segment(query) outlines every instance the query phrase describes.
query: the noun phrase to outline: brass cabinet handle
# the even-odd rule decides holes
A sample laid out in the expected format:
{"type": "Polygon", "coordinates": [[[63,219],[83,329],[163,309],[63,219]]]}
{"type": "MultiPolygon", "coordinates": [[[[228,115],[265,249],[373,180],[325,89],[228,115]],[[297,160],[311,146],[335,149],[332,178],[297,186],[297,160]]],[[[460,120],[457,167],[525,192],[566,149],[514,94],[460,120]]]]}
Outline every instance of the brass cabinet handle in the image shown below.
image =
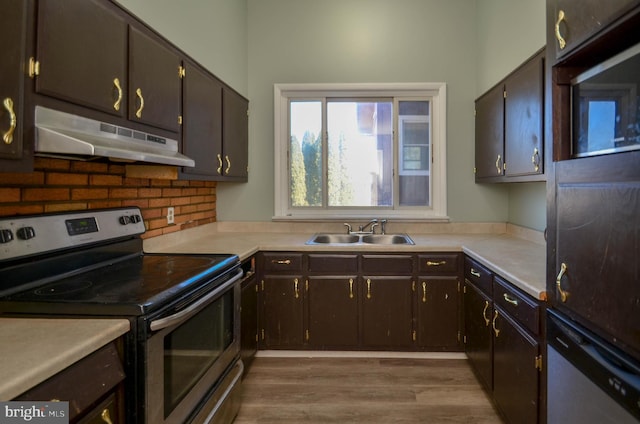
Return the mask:
{"type": "Polygon", "coordinates": [[[367,296],[366,294],[367,299],[371,299],[372,295],[371,294],[371,280],[369,279],[368,278],[366,282],[367,286],[367,296]]]}
{"type": "Polygon", "coordinates": [[[534,148],[534,151],[531,158],[532,163],[534,167],[535,172],[538,172],[540,168],[540,157],[539,152],[537,148],[534,148]]]}
{"type": "Polygon", "coordinates": [[[101,415],[101,419],[107,424],[113,424],[110,415],[109,411],[106,407],[102,412],[101,415]]]}
{"type": "Polygon", "coordinates": [[[118,78],[114,78],[113,83],[118,93],[117,99],[113,105],[114,110],[119,111],[120,109],[121,103],[123,96],[123,91],[121,87],[120,82],[118,78]]]}
{"type": "Polygon", "coordinates": [[[559,292],[561,300],[564,304],[566,302],[568,298],[570,293],[569,292],[562,289],[561,284],[561,280],[563,276],[567,271],[568,267],[565,263],[561,263],[561,268],[559,273],[556,279],[556,283],[557,291],[559,292]]]}
{"type": "Polygon", "coordinates": [[[141,118],[142,114],[142,111],[144,107],[144,99],[142,94],[142,90],[139,88],[137,89],[136,90],[136,94],[140,101],[140,105],[138,109],[135,114],[137,118],[141,118]]]}
{"type": "Polygon", "coordinates": [[[12,144],[13,140],[13,134],[17,125],[17,118],[14,109],[14,102],[10,97],[6,97],[3,102],[5,108],[9,114],[9,128],[3,135],[3,139],[4,143],[8,145],[12,144]]]}
{"type": "Polygon", "coordinates": [[[350,278],[349,281],[349,298],[352,299],[354,298],[353,287],[353,282],[354,282],[352,278],[350,278]]]}
{"type": "Polygon", "coordinates": [[[227,168],[225,170],[225,174],[228,174],[230,170],[231,166],[231,163],[229,158],[228,155],[225,155],[225,159],[227,163],[227,168]]]}
{"type": "Polygon", "coordinates": [[[217,173],[220,174],[221,174],[223,164],[221,156],[221,154],[217,154],[218,163],[219,165],[217,169],[217,173]]]}
{"type": "Polygon", "coordinates": [[[562,51],[566,46],[566,41],[560,32],[560,24],[564,21],[565,17],[565,12],[561,9],[558,14],[558,18],[555,24],[555,35],[559,45],[559,47],[562,51]]]}
{"type": "Polygon", "coordinates": [[[489,326],[490,322],[491,322],[489,318],[486,316],[486,312],[489,307],[489,301],[485,301],[485,305],[482,314],[485,321],[485,325],[488,326],[489,326]]]}
{"type": "Polygon", "coordinates": [[[495,166],[497,170],[497,174],[500,175],[501,175],[501,166],[500,168],[501,155],[499,154],[498,153],[497,158],[495,164],[495,166]]]}
{"type": "Polygon", "coordinates": [[[496,328],[496,321],[498,317],[499,314],[497,310],[495,310],[494,315],[492,322],[492,327],[496,338],[499,337],[500,330],[496,328]]]}
{"type": "Polygon", "coordinates": [[[274,264],[288,265],[291,264],[291,260],[289,259],[282,260],[278,260],[274,259],[274,260],[270,261],[274,264]]]}
{"type": "Polygon", "coordinates": [[[426,295],[426,289],[427,283],[423,281],[422,284],[422,289],[423,293],[422,300],[423,303],[426,303],[427,300],[426,295]]]}
{"type": "Polygon", "coordinates": [[[518,306],[518,300],[513,298],[506,293],[503,293],[503,297],[505,301],[514,305],[514,306],[518,306]]]}
{"type": "Polygon", "coordinates": [[[446,261],[445,260],[437,261],[431,261],[427,260],[426,263],[427,266],[439,266],[446,265],[446,261]]]}
{"type": "Polygon", "coordinates": [[[470,271],[471,275],[476,276],[474,277],[480,278],[481,276],[480,272],[476,271],[475,269],[471,268],[470,271]]]}
{"type": "Polygon", "coordinates": [[[299,281],[296,277],[294,280],[294,288],[295,298],[298,299],[299,297],[299,281]]]}

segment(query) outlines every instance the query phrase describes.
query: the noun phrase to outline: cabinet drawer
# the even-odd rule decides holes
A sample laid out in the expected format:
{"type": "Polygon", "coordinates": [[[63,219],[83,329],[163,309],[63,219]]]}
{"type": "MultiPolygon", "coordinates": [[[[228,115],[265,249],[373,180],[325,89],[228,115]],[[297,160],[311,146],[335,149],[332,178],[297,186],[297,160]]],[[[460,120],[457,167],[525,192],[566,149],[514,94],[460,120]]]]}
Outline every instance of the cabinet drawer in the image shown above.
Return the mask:
{"type": "Polygon", "coordinates": [[[352,274],[357,273],[358,267],[358,255],[354,254],[308,254],[308,269],[309,273],[321,274],[352,274]]]}
{"type": "Polygon", "coordinates": [[[460,254],[430,254],[426,255],[418,255],[418,272],[421,274],[433,275],[454,274],[458,272],[460,254]]]}
{"type": "Polygon", "coordinates": [[[493,282],[494,303],[501,306],[501,308],[518,322],[534,334],[538,335],[540,331],[540,308],[536,301],[535,301],[525,294],[521,292],[506,281],[496,276],[493,282]]]}
{"type": "Polygon", "coordinates": [[[413,255],[362,255],[362,274],[389,275],[405,275],[413,273],[413,255]]]}
{"type": "Polygon", "coordinates": [[[470,258],[466,257],[465,260],[465,278],[491,297],[493,292],[492,289],[492,273],[486,268],[470,258]]]}
{"type": "Polygon", "coordinates": [[[263,270],[268,273],[279,272],[277,273],[299,272],[302,270],[303,256],[301,253],[262,253],[263,265],[263,270]]]}

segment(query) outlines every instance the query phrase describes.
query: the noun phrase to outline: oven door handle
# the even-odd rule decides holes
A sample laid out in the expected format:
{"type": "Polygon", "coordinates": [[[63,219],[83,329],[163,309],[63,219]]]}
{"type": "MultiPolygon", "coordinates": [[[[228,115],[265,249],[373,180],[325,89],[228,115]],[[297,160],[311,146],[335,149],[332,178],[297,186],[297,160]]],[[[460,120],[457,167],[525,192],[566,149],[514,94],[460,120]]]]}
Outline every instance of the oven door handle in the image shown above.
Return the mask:
{"type": "Polygon", "coordinates": [[[172,315],[166,317],[151,321],[149,327],[151,331],[157,331],[171,326],[180,324],[184,322],[200,311],[201,307],[212,299],[216,297],[221,293],[225,291],[242,277],[244,273],[242,269],[239,269],[236,275],[222,285],[181,311],[172,315]]]}

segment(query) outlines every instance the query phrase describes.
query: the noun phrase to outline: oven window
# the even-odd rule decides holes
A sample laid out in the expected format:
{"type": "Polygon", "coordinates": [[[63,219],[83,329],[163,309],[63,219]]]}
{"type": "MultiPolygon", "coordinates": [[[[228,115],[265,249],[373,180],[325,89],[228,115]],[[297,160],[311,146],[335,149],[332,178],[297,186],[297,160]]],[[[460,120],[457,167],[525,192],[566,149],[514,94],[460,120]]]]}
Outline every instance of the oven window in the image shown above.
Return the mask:
{"type": "Polygon", "coordinates": [[[225,350],[233,342],[233,291],[229,291],[169,334],[164,337],[164,413],[166,418],[225,350]]]}

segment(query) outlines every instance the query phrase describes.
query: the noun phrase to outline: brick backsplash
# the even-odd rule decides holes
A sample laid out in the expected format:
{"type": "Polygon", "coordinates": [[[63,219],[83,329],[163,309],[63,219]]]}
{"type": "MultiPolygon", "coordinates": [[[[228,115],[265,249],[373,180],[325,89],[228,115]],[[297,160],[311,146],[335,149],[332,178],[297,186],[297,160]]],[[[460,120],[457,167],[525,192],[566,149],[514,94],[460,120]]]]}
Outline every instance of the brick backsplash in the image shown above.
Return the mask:
{"type": "Polygon", "coordinates": [[[138,206],[141,210],[147,231],[142,237],[147,238],[182,230],[216,221],[216,182],[211,182],[153,178],[141,178],[138,172],[135,178],[127,177],[126,165],[109,162],[86,162],[39,157],[35,159],[34,171],[30,173],[0,173],[0,216],[7,216],[128,206],[138,206]],[[167,210],[170,206],[174,207],[175,223],[170,225],[166,221],[167,210]]]}

